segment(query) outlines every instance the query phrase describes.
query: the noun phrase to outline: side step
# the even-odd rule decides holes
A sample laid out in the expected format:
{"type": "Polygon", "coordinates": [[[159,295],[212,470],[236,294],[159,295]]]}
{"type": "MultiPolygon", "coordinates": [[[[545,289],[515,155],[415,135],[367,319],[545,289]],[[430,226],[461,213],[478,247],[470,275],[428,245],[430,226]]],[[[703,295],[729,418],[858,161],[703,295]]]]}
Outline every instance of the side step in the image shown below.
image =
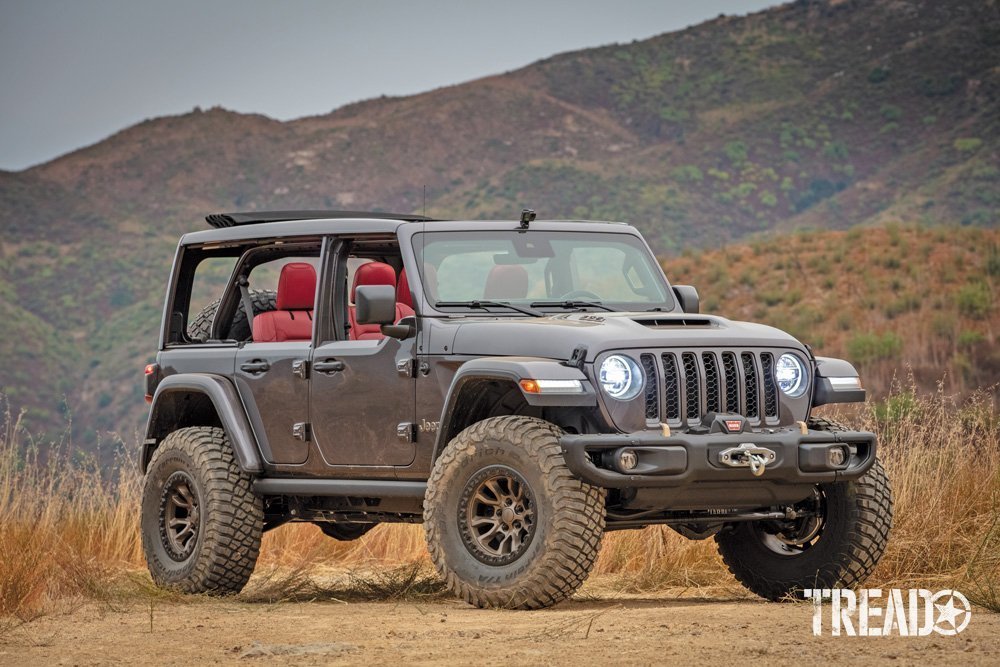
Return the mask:
{"type": "Polygon", "coordinates": [[[254,483],[254,489],[258,494],[266,496],[282,495],[293,496],[358,497],[389,498],[416,498],[423,499],[427,486],[426,482],[379,480],[343,480],[284,478],[259,478],[254,483]]]}

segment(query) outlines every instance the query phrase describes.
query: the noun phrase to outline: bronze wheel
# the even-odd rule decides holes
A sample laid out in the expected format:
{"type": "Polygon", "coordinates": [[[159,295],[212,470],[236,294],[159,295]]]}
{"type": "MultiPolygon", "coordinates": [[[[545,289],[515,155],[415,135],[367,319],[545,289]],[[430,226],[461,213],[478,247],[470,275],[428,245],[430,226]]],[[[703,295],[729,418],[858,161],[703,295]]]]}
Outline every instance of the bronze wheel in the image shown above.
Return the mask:
{"type": "Polygon", "coordinates": [[[473,556],[482,562],[491,565],[505,565],[518,559],[529,546],[535,533],[534,499],[528,484],[520,474],[507,466],[491,466],[474,475],[466,485],[459,506],[465,508],[464,514],[460,513],[459,520],[463,541],[473,556]]]}
{"type": "Polygon", "coordinates": [[[170,557],[179,562],[186,560],[191,554],[197,541],[200,521],[199,501],[195,484],[186,471],[178,471],[171,474],[162,490],[160,509],[160,533],[164,548],[170,557]]]}

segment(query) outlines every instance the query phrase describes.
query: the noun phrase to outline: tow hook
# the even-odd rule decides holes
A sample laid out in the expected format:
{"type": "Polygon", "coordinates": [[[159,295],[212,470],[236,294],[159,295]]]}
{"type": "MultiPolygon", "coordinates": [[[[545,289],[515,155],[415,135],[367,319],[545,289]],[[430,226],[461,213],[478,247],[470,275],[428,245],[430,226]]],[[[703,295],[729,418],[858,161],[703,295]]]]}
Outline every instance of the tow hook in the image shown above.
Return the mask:
{"type": "Polygon", "coordinates": [[[768,448],[756,446],[752,443],[743,443],[738,446],[726,449],[719,453],[719,463],[732,467],[749,467],[753,475],[758,477],[763,475],[767,466],[776,460],[776,453],[768,448]]]}

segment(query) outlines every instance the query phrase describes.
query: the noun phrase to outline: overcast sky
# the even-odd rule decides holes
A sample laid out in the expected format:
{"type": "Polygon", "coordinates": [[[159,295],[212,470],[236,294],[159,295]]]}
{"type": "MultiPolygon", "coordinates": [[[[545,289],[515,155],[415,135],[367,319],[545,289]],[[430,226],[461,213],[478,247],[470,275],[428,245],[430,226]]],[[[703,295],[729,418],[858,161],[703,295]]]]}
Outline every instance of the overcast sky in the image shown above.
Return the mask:
{"type": "Polygon", "coordinates": [[[0,0],[0,169],[18,170],[102,139],[124,127],[148,118],[215,106],[287,119],[325,113],[347,103],[377,96],[411,94],[517,68],[556,53],[648,37],[692,25],[722,14],[746,14],[777,3],[772,0],[396,0],[319,1],[299,0],[0,0]]]}

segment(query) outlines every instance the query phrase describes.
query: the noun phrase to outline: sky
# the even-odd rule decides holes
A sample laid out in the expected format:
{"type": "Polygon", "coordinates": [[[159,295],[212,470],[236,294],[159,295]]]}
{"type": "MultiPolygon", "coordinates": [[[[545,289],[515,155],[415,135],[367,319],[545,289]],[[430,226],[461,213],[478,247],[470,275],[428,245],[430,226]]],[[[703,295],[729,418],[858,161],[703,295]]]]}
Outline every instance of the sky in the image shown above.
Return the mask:
{"type": "Polygon", "coordinates": [[[515,69],[556,53],[647,38],[727,14],[747,14],[777,3],[773,0],[479,0],[283,0],[0,0],[0,169],[19,170],[95,142],[144,119],[219,105],[238,112],[261,113],[282,120],[327,113],[345,104],[382,95],[407,95],[515,69]]]}

